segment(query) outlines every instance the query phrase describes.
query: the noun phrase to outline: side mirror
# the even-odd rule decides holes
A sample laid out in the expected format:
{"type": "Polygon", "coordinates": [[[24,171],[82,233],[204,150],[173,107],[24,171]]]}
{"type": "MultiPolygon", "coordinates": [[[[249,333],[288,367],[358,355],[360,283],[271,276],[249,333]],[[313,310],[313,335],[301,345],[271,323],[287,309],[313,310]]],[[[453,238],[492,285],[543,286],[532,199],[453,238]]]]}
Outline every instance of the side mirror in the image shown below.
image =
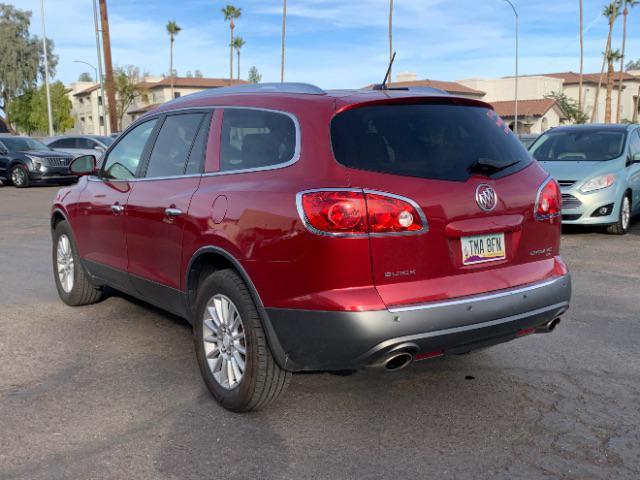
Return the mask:
{"type": "Polygon", "coordinates": [[[631,163],[640,163],[640,153],[634,153],[631,157],[631,163]]]}
{"type": "Polygon", "coordinates": [[[96,145],[94,148],[94,150],[99,151],[97,152],[103,153],[105,152],[105,148],[99,145],[96,145]]]}
{"type": "Polygon", "coordinates": [[[69,168],[70,173],[80,176],[93,174],[96,170],[96,160],[95,156],[91,155],[83,155],[78,157],[77,157],[70,163],[69,168]]]}

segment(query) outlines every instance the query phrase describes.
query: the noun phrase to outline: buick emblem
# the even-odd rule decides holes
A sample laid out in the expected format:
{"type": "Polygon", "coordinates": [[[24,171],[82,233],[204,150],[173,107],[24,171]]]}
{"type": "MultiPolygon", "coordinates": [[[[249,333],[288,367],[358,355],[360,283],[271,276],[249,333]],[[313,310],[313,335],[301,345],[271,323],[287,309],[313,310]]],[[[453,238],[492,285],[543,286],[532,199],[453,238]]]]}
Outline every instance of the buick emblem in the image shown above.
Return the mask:
{"type": "Polygon", "coordinates": [[[480,184],[476,189],[475,197],[478,205],[483,211],[488,212],[492,211],[496,207],[498,198],[496,193],[494,189],[490,186],[486,184],[480,184]]]}

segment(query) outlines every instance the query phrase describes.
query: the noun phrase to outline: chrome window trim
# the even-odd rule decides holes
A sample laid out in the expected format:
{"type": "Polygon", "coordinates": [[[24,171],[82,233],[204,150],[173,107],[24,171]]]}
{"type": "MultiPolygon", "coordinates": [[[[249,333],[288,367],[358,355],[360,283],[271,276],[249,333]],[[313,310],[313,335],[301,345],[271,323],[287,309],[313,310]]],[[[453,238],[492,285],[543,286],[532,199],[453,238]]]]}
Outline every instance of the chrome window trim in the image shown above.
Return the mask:
{"type": "Polygon", "coordinates": [[[428,303],[404,307],[390,308],[387,310],[392,313],[398,313],[412,311],[428,310],[436,308],[445,307],[489,300],[506,297],[519,294],[549,286],[566,279],[568,275],[564,275],[559,277],[522,287],[517,287],[514,289],[502,290],[495,293],[476,296],[472,296],[459,299],[428,303]]]}
{"type": "MultiPolygon", "coordinates": [[[[296,143],[292,159],[286,162],[263,167],[244,169],[200,173],[194,174],[147,178],[133,178],[124,180],[106,179],[95,176],[87,177],[91,181],[130,182],[135,182],[165,180],[194,177],[209,177],[266,171],[286,168],[298,162],[301,155],[301,128],[297,117],[293,114],[286,111],[259,107],[243,106],[221,106],[201,106],[185,107],[157,112],[141,117],[130,125],[127,128],[119,137],[124,137],[132,128],[144,122],[163,115],[169,115],[176,112],[183,113],[193,111],[197,111],[223,109],[240,109],[262,111],[286,115],[293,120],[296,133],[296,143]]],[[[119,142],[114,142],[104,154],[106,162],[107,154],[119,142]]]]}
{"type": "Polygon", "coordinates": [[[423,234],[429,232],[429,226],[426,216],[421,208],[416,202],[409,198],[395,194],[383,191],[361,188],[348,188],[333,187],[329,188],[320,188],[301,191],[296,194],[296,205],[298,213],[307,230],[318,235],[339,238],[368,238],[415,235],[423,234]],[[307,193],[320,192],[324,191],[335,192],[353,192],[367,194],[367,193],[380,195],[404,201],[410,204],[417,212],[423,225],[422,229],[415,231],[399,232],[377,233],[351,233],[327,232],[319,230],[312,226],[306,216],[302,203],[302,196],[307,193]]]}

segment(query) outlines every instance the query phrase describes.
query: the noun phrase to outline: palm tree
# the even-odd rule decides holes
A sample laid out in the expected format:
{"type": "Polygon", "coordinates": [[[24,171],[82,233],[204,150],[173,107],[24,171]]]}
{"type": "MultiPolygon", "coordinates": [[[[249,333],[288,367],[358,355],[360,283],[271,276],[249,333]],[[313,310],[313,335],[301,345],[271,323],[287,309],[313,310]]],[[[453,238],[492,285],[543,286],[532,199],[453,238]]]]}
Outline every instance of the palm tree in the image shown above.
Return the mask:
{"type": "Polygon", "coordinates": [[[582,103],[583,85],[584,57],[583,34],[583,4],[582,0],[579,0],[579,29],[580,51],[580,64],[579,85],[578,106],[578,110],[582,113],[582,103]]]}
{"type": "Polygon", "coordinates": [[[233,31],[235,27],[234,20],[241,16],[241,9],[236,7],[232,5],[228,5],[221,9],[225,21],[230,21],[230,69],[229,84],[232,85],[233,83],[233,60],[234,38],[233,31]]]}
{"type": "Polygon", "coordinates": [[[281,53],[281,82],[284,82],[284,74],[285,52],[285,44],[286,22],[286,18],[287,4],[286,0],[283,0],[283,7],[282,26],[282,30],[281,53]]]}
{"type": "Polygon", "coordinates": [[[169,72],[170,78],[171,94],[171,98],[174,98],[174,80],[173,57],[173,48],[175,36],[182,30],[174,20],[167,22],[166,29],[169,34],[170,38],[170,67],[169,72]]]}
{"type": "Polygon", "coordinates": [[[597,121],[597,112],[599,99],[599,95],[603,80],[605,65],[606,65],[607,57],[611,49],[611,41],[613,29],[615,21],[619,14],[618,7],[618,0],[615,0],[604,7],[602,15],[608,18],[609,29],[606,46],[603,59],[599,81],[595,94],[595,99],[592,111],[591,122],[593,123],[597,121]]]}
{"type": "Polygon", "coordinates": [[[240,60],[241,48],[245,45],[245,41],[240,37],[239,36],[234,39],[233,47],[236,51],[237,55],[237,79],[240,80],[240,74],[241,70],[240,65],[240,60]]]}
{"type": "Polygon", "coordinates": [[[613,50],[610,49],[606,55],[606,59],[608,67],[607,72],[607,84],[605,108],[605,123],[611,123],[612,117],[612,92],[615,81],[614,77],[615,73],[614,67],[614,63],[620,60],[622,55],[619,49],[613,50]]]}
{"type": "Polygon", "coordinates": [[[618,89],[618,93],[616,115],[616,123],[620,123],[621,119],[621,102],[623,85],[624,71],[624,64],[627,30],[627,18],[629,13],[629,9],[634,7],[640,3],[638,0],[621,0],[624,7],[623,13],[623,36],[619,70],[618,89]]]}
{"type": "MultiPolygon", "coordinates": [[[[389,39],[389,62],[390,66],[393,56],[393,0],[390,0],[389,9],[388,33],[389,39]]],[[[389,68],[389,82],[392,82],[392,77],[391,68],[389,68]]]]}

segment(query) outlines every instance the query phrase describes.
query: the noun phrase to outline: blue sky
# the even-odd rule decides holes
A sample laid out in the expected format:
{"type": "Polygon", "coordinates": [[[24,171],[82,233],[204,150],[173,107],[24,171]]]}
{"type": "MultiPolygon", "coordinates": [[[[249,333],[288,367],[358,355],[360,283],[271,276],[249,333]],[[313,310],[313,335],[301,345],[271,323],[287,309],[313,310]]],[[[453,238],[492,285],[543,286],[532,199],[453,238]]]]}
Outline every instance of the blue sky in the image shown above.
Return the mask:
{"type": "MultiPolygon", "coordinates": [[[[398,53],[394,72],[413,71],[420,77],[445,80],[513,75],[514,66],[514,15],[504,0],[394,0],[394,46],[398,53]]],[[[315,83],[324,88],[354,88],[382,80],[388,56],[387,29],[388,0],[288,0],[286,80],[315,83]]],[[[229,1],[199,0],[108,0],[114,64],[123,65],[133,64],[150,73],[158,75],[168,70],[168,36],[164,29],[168,20],[176,20],[183,29],[175,43],[175,67],[181,75],[196,69],[211,77],[228,77],[228,53],[229,31],[219,10],[229,1]]],[[[520,67],[523,74],[570,70],[579,71],[578,0],[514,0],[520,14],[520,67]]],[[[55,41],[59,61],[57,78],[70,83],[86,68],[72,60],[96,63],[92,9],[90,0],[45,0],[47,35],[55,41]]],[[[280,39],[282,4],[277,0],[233,0],[234,5],[243,9],[235,31],[247,41],[242,53],[242,77],[253,64],[263,75],[263,81],[279,81],[280,39]]],[[[606,21],[600,14],[605,0],[585,0],[585,71],[599,71],[607,33],[606,21]]],[[[640,6],[629,15],[627,58],[640,58],[640,6]]],[[[33,11],[32,33],[40,35],[40,0],[7,0],[16,6],[33,11]]],[[[615,32],[614,49],[621,45],[622,25],[621,19],[615,32]]]]}

